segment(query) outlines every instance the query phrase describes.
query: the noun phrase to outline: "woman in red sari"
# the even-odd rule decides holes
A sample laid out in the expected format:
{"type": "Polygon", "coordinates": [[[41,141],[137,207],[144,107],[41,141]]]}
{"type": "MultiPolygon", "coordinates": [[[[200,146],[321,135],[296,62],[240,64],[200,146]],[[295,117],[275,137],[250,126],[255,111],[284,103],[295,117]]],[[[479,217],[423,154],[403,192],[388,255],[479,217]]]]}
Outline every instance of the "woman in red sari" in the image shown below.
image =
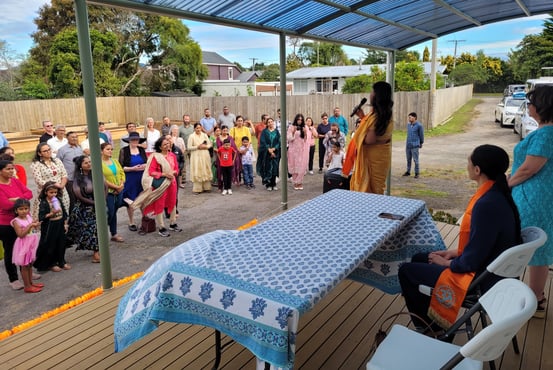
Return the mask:
{"type": "Polygon", "coordinates": [[[170,141],[163,137],[155,141],[154,152],[149,156],[142,182],[143,186],[152,187],[158,189],[163,182],[168,183],[163,186],[164,189],[155,200],[148,204],[143,209],[144,215],[155,215],[159,235],[165,237],[170,236],[164,222],[164,214],[165,208],[170,215],[169,230],[178,232],[183,231],[176,223],[177,180],[179,171],[177,158],[174,153],[170,151],[171,145],[170,141]]]}

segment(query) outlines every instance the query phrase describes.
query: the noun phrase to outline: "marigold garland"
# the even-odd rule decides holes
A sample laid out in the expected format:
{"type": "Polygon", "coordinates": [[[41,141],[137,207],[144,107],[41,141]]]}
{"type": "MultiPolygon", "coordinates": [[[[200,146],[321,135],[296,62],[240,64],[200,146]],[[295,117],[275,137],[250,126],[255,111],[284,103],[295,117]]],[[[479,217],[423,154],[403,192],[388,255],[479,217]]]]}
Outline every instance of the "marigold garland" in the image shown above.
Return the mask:
{"type": "MultiPolygon", "coordinates": [[[[52,317],[68,310],[89,300],[102,294],[104,289],[100,287],[92,291],[84,294],[59,307],[42,314],[38,317],[29,321],[23,323],[14,327],[10,330],[6,330],[0,333],[0,341],[1,341],[17,333],[30,328],[52,317]]],[[[143,272],[140,272],[113,282],[113,287],[118,287],[136,279],[143,275],[143,272]]]]}
{"type": "Polygon", "coordinates": [[[255,226],[258,222],[257,218],[255,218],[253,219],[247,223],[237,228],[237,230],[241,231],[249,228],[255,226]]]}

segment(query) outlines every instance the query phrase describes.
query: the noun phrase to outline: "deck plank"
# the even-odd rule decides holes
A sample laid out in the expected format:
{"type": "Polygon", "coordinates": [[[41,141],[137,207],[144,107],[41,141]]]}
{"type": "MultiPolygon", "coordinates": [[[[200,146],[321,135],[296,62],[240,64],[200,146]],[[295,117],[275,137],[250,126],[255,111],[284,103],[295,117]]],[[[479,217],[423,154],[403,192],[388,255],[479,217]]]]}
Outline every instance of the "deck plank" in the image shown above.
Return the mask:
{"type": "MultiPolygon", "coordinates": [[[[171,323],[161,323],[158,329],[120,353],[114,353],[113,322],[119,301],[131,284],[109,290],[95,298],[2,341],[0,345],[0,362],[5,369],[41,369],[45,368],[70,369],[78,368],[99,370],[108,369],[192,369],[211,368],[214,362],[214,330],[203,326],[171,323]]],[[[400,295],[389,295],[371,287],[346,279],[300,320],[297,341],[295,369],[363,369],[370,356],[369,352],[376,333],[385,319],[393,313],[405,310],[404,302],[400,295]]],[[[553,369],[553,353],[550,349],[553,342],[553,305],[548,305],[546,319],[531,319],[517,335],[522,354],[516,355],[510,345],[496,364],[499,370],[553,369]]],[[[232,343],[223,350],[221,368],[227,370],[255,368],[255,357],[239,343],[232,343]]],[[[447,248],[457,248],[459,226],[436,222],[447,248]]],[[[385,325],[386,329],[394,323],[406,325],[410,322],[409,316],[398,316],[385,325]]],[[[553,286],[549,278],[546,287],[546,296],[553,297],[553,286]]],[[[459,344],[467,340],[461,335],[454,341],[459,344]]],[[[526,273],[523,280],[528,278],[526,273]]]]}

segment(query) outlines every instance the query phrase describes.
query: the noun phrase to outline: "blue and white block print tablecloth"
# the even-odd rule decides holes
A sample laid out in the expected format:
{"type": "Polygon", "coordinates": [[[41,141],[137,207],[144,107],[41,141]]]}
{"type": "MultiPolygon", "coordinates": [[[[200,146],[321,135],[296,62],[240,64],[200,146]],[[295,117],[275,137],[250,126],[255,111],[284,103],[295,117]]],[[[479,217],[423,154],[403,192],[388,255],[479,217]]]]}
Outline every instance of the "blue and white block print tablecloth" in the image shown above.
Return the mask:
{"type": "MultiPolygon", "coordinates": [[[[333,190],[265,222],[243,231],[215,231],[190,240],[173,249],[153,264],[121,300],[115,320],[115,350],[120,351],[156,328],[159,321],[199,324],[208,326],[223,332],[246,347],[260,359],[281,368],[293,368],[296,336],[299,318],[310,309],[359,266],[379,247],[396,248],[395,235],[413,222],[418,223],[427,212],[423,201],[338,190],[333,190]],[[327,231],[316,236],[309,232],[314,222],[320,223],[332,215],[327,231]],[[377,216],[383,212],[404,216],[402,220],[392,220],[377,216]]],[[[390,285],[387,274],[377,273],[370,276],[366,274],[355,280],[372,281],[384,277],[383,287],[390,285]]],[[[422,241],[423,248],[442,249],[444,244],[438,234],[437,240],[422,241]]],[[[433,223],[425,223],[421,226],[430,230],[429,236],[438,233],[433,223]]]]}

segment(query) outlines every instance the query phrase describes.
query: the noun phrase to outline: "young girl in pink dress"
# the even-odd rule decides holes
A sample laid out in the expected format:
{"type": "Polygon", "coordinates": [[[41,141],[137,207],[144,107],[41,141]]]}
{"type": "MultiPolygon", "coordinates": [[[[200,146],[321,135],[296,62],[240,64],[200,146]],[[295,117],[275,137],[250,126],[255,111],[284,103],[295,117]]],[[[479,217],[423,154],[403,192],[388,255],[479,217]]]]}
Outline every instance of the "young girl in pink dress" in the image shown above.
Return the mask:
{"type": "Polygon", "coordinates": [[[33,283],[32,278],[32,264],[35,260],[39,239],[38,234],[34,232],[40,224],[40,222],[35,222],[30,215],[30,203],[28,199],[18,198],[14,204],[14,211],[17,217],[12,220],[11,224],[17,234],[17,238],[14,244],[12,259],[12,263],[21,267],[21,273],[24,285],[24,291],[27,293],[36,293],[41,291],[44,285],[41,283],[33,283]]]}

